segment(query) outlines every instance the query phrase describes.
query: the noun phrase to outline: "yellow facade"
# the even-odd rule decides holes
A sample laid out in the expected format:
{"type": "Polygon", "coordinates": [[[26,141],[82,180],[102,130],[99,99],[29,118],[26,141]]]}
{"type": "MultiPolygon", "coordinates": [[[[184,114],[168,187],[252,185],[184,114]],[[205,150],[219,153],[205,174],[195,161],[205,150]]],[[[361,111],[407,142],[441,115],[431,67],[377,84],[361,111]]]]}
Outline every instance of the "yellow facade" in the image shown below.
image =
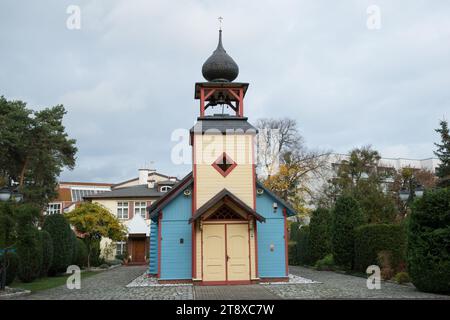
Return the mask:
{"type": "Polygon", "coordinates": [[[194,172],[196,183],[196,208],[200,207],[223,189],[227,189],[239,198],[250,207],[254,209],[254,185],[253,181],[254,169],[253,163],[254,141],[254,134],[239,134],[223,135],[219,133],[217,134],[195,134],[193,146],[194,148],[194,172]],[[237,165],[226,177],[222,176],[212,165],[223,153],[224,151],[237,165]]]}

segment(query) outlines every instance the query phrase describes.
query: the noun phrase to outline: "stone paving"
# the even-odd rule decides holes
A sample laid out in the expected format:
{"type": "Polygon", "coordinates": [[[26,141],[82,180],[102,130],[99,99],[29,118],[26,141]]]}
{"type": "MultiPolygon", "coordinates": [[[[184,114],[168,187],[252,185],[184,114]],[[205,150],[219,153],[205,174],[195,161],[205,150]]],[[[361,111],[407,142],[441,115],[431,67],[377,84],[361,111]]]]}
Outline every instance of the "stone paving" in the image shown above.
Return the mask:
{"type": "Polygon", "coordinates": [[[369,290],[366,286],[367,279],[333,272],[317,271],[301,267],[290,267],[290,273],[317,282],[315,283],[300,283],[280,285],[274,284],[235,286],[162,286],[128,287],[126,286],[144,273],[146,266],[124,266],[105,271],[85,279],[81,284],[81,290],[70,290],[63,286],[39,292],[26,296],[14,298],[18,299],[47,300],[109,300],[113,299],[124,300],[140,300],[144,299],[155,300],[175,300],[210,299],[227,300],[232,299],[239,300],[294,299],[436,299],[450,299],[450,296],[430,294],[420,292],[411,285],[400,285],[388,282],[382,282],[380,290],[369,290]]]}
{"type": "Polygon", "coordinates": [[[406,285],[400,285],[389,282],[382,282],[380,290],[369,290],[366,285],[366,278],[347,275],[334,272],[318,271],[302,267],[290,266],[290,273],[297,274],[321,283],[297,285],[275,286],[268,286],[269,290],[274,293],[285,299],[450,299],[450,296],[425,293],[418,291],[415,287],[410,284],[406,285]]]}
{"type": "Polygon", "coordinates": [[[175,287],[143,287],[127,288],[126,285],[143,273],[147,267],[145,266],[124,266],[103,272],[88,278],[81,283],[81,289],[68,290],[66,286],[62,286],[39,292],[17,299],[46,300],[115,300],[186,300],[193,299],[193,294],[192,287],[179,286],[175,287]]]}
{"type": "Polygon", "coordinates": [[[234,285],[230,286],[194,286],[195,294],[195,299],[202,300],[275,300],[280,299],[280,297],[268,290],[266,286],[258,285],[234,285]]]}

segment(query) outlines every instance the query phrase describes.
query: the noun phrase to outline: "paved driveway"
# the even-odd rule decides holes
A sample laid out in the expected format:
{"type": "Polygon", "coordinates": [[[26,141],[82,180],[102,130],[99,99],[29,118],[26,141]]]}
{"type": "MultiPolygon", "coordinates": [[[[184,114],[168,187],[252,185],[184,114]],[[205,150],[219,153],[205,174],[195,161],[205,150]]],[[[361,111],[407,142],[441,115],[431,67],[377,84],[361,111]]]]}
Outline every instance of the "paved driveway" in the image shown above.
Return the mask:
{"type": "Polygon", "coordinates": [[[119,299],[142,300],[142,299],[169,300],[211,299],[226,300],[233,299],[237,300],[286,299],[384,299],[394,298],[399,299],[405,298],[410,299],[450,299],[450,296],[444,296],[418,292],[413,286],[382,282],[381,290],[369,290],[366,286],[366,279],[332,272],[318,271],[300,267],[290,267],[290,272],[322,283],[304,284],[230,286],[172,286],[150,287],[137,287],[127,288],[126,285],[145,272],[146,266],[131,266],[129,267],[120,267],[91,276],[83,281],[79,290],[70,290],[63,286],[43,291],[20,298],[21,299],[62,299],[79,300],[100,299],[104,300],[119,299]]]}
{"type": "Polygon", "coordinates": [[[374,289],[372,290],[367,289],[365,278],[347,275],[334,272],[320,271],[295,266],[291,266],[289,272],[322,283],[297,285],[275,286],[269,286],[270,291],[286,299],[450,299],[450,296],[430,294],[421,292],[411,285],[400,285],[389,282],[382,282],[379,290],[374,289]]]}

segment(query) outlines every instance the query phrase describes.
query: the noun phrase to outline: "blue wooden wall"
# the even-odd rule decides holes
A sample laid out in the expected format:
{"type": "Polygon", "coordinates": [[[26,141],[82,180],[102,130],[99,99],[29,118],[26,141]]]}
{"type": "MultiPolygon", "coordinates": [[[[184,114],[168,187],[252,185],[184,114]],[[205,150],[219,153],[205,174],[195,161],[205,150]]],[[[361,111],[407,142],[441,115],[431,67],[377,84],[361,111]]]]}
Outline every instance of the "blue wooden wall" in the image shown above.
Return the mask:
{"type": "Polygon", "coordinates": [[[150,229],[150,246],[149,261],[150,259],[149,266],[149,274],[151,274],[156,275],[158,271],[158,226],[156,222],[152,221],[151,220],[150,229]]]}
{"type": "Polygon", "coordinates": [[[285,241],[284,237],[285,233],[284,226],[284,217],[283,212],[284,206],[268,193],[265,192],[261,195],[257,195],[256,200],[256,211],[267,219],[263,223],[258,222],[257,227],[258,251],[258,269],[260,278],[275,277],[286,277],[285,260],[285,241]],[[275,213],[273,209],[273,202],[278,202],[278,208],[275,213]],[[273,245],[273,251],[270,250],[271,245],[273,245]]]}
{"type": "Polygon", "coordinates": [[[161,222],[161,267],[160,280],[187,279],[192,279],[192,226],[188,221],[192,214],[192,200],[191,196],[187,197],[181,192],[177,197],[170,202],[167,206],[163,208],[163,216],[161,222]],[[183,244],[179,241],[183,238],[183,244]]]}

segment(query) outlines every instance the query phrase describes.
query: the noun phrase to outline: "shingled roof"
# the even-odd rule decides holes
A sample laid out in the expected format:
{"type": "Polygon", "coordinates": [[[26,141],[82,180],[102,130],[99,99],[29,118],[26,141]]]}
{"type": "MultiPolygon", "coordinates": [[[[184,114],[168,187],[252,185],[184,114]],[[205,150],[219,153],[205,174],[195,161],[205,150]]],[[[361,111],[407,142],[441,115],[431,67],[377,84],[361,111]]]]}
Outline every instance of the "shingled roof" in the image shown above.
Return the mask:
{"type": "Polygon", "coordinates": [[[246,117],[240,117],[228,115],[219,115],[197,117],[197,122],[190,130],[191,133],[215,133],[219,132],[222,133],[231,134],[236,131],[239,133],[245,132],[257,134],[258,133],[257,129],[247,121],[249,119],[246,117]]]}
{"type": "Polygon", "coordinates": [[[133,197],[133,198],[156,197],[160,197],[166,194],[166,192],[159,192],[157,188],[150,188],[146,185],[139,185],[135,186],[127,187],[116,189],[109,191],[90,195],[82,197],[85,199],[103,199],[124,198],[128,198],[133,197]]]}

